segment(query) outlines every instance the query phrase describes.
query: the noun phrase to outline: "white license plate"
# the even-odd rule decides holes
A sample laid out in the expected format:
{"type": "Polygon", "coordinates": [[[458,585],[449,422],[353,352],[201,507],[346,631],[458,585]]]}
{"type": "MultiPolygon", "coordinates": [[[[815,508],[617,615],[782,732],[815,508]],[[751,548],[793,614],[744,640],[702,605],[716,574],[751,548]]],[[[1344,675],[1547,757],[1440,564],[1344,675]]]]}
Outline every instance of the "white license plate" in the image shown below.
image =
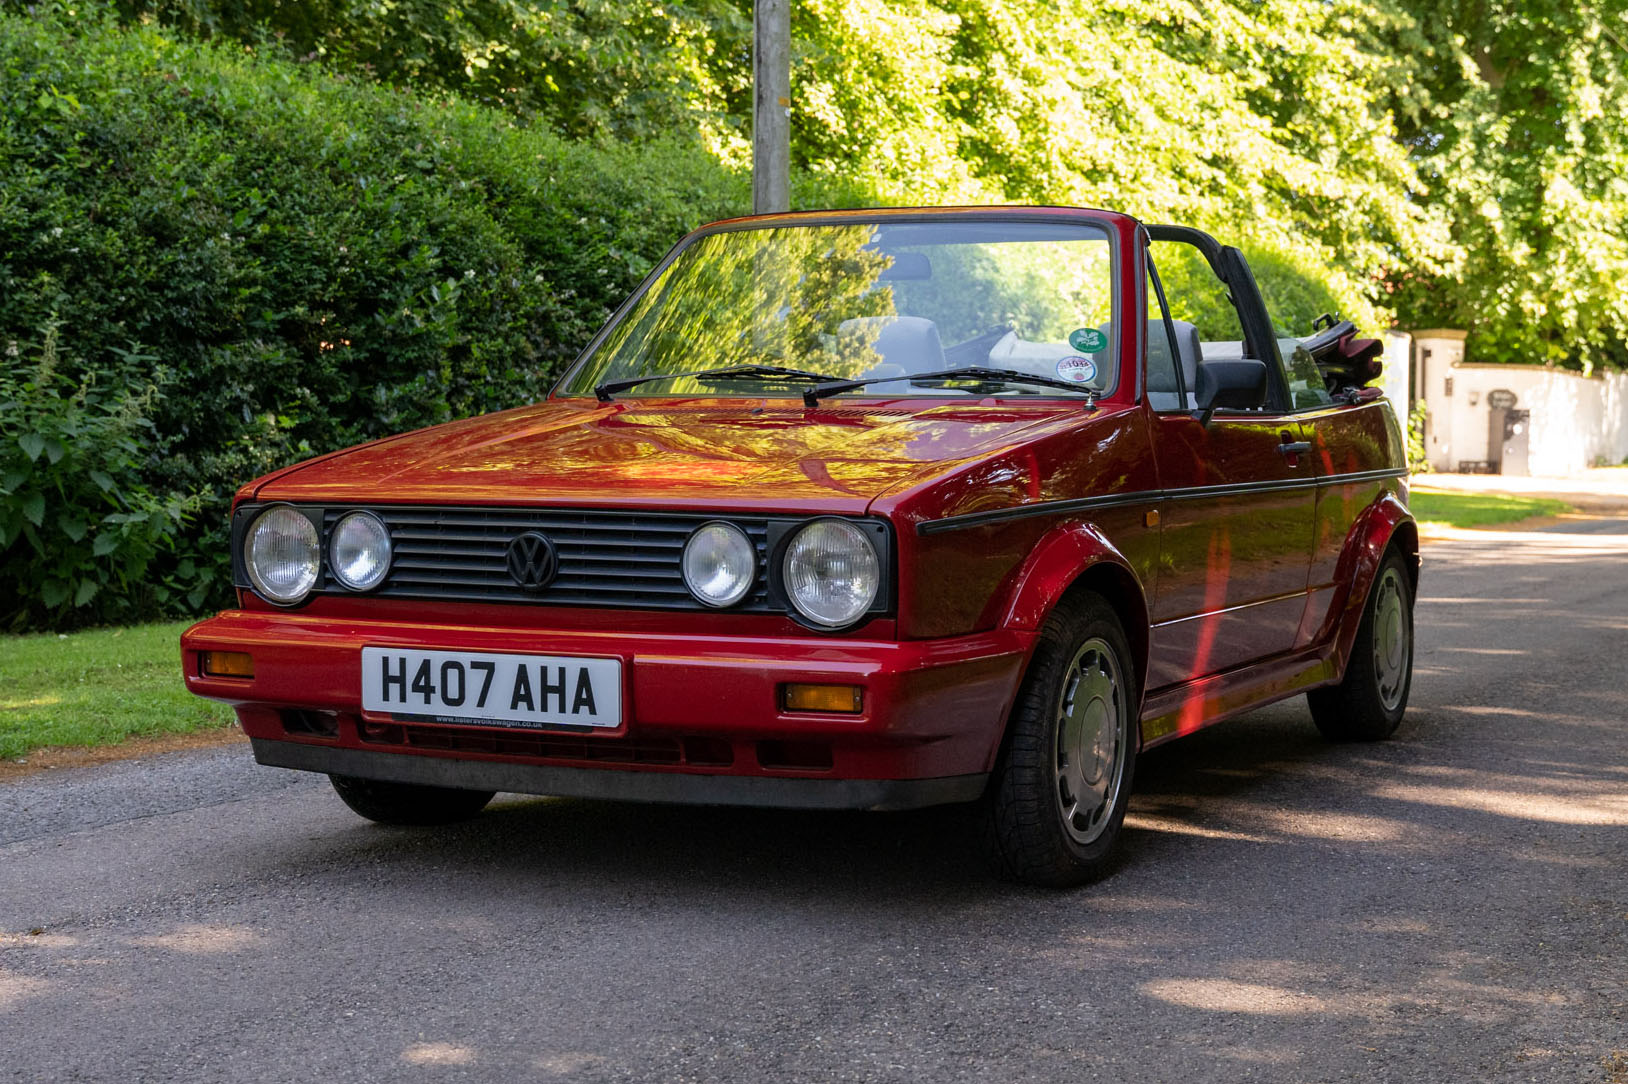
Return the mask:
{"type": "Polygon", "coordinates": [[[569,727],[615,728],[622,722],[620,660],[608,659],[363,647],[362,656],[363,710],[400,717],[447,723],[468,723],[542,729],[569,727]]]}

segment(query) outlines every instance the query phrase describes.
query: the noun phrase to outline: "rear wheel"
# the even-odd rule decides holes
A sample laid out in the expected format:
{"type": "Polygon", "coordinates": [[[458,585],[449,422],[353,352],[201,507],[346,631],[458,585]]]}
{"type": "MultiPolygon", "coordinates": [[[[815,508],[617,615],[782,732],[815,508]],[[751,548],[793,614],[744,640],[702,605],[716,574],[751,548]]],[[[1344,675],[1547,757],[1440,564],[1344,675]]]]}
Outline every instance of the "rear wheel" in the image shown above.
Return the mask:
{"type": "Polygon", "coordinates": [[[351,776],[331,774],[329,778],[336,792],[346,805],[362,817],[383,824],[414,826],[440,825],[467,819],[479,813],[494,796],[494,792],[457,789],[383,781],[351,776]]]}
{"type": "Polygon", "coordinates": [[[1311,691],[1306,697],[1316,726],[1327,739],[1335,741],[1372,741],[1386,739],[1396,730],[1405,712],[1411,685],[1413,658],[1413,588],[1402,557],[1394,550],[1388,550],[1374,581],[1353,646],[1344,679],[1339,684],[1311,691]]]}
{"type": "Polygon", "coordinates": [[[1005,875],[1028,883],[1061,887],[1087,883],[1110,872],[1132,783],[1139,735],[1134,714],[1138,701],[1133,656],[1118,616],[1100,596],[1087,594],[1060,607],[1047,618],[1014,708],[1007,744],[984,800],[985,825],[995,860],[1005,875]]]}

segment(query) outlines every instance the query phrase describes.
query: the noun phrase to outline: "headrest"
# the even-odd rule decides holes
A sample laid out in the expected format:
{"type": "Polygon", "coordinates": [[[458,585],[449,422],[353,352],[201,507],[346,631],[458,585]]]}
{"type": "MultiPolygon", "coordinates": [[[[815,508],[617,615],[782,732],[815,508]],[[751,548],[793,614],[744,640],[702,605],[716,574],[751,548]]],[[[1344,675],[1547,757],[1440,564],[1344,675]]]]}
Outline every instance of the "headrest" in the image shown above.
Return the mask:
{"type": "Polygon", "coordinates": [[[880,357],[880,364],[901,366],[906,373],[922,373],[944,368],[946,363],[936,324],[930,319],[908,316],[858,317],[844,321],[838,326],[838,336],[843,339],[854,337],[867,341],[880,357]]]}
{"type": "MultiPolygon", "coordinates": [[[[1148,391],[1176,392],[1175,374],[1170,355],[1170,340],[1164,320],[1149,320],[1147,353],[1148,365],[1148,391]]],[[[1192,323],[1184,321],[1172,321],[1177,352],[1186,389],[1190,393],[1196,388],[1197,368],[1203,357],[1197,328],[1192,323]]]]}

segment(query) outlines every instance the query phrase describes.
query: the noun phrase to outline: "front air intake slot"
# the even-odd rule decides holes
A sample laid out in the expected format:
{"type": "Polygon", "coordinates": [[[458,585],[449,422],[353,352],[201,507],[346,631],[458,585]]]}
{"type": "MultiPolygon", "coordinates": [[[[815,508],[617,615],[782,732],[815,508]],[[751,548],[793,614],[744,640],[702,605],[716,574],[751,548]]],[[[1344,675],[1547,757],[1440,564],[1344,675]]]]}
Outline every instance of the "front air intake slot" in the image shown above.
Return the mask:
{"type": "Polygon", "coordinates": [[[567,762],[661,766],[728,767],[734,763],[733,748],[728,742],[703,738],[621,738],[460,727],[366,722],[358,730],[365,743],[396,746],[422,750],[526,757],[567,762]]]}

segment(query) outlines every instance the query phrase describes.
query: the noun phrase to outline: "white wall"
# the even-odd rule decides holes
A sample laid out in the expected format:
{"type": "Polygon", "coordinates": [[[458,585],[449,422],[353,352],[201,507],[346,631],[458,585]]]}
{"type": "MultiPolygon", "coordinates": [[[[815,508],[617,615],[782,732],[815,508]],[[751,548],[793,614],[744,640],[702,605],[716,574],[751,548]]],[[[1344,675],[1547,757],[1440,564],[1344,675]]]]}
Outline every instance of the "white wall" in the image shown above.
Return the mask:
{"type": "Polygon", "coordinates": [[[1455,368],[1463,361],[1465,332],[1450,328],[1414,331],[1415,359],[1415,378],[1412,400],[1425,402],[1428,414],[1424,429],[1426,457],[1432,468],[1439,471],[1451,470],[1459,459],[1486,458],[1482,455],[1459,454],[1454,445],[1453,415],[1450,409],[1451,401],[1447,391],[1447,380],[1455,378],[1455,368]]]}
{"type": "Polygon", "coordinates": [[[1574,372],[1537,366],[1498,364],[1469,364],[1462,362],[1462,340],[1426,338],[1433,333],[1421,332],[1414,337],[1421,356],[1428,347],[1432,357],[1420,360],[1419,386],[1430,415],[1425,447],[1433,469],[1453,472],[1462,461],[1496,459],[1499,453],[1489,449],[1490,392],[1498,388],[1516,394],[1516,409],[1530,410],[1529,470],[1534,475],[1568,475],[1583,470],[1599,460],[1614,464],[1628,458],[1628,374],[1617,372],[1586,378],[1574,372]],[[1452,379],[1452,395],[1447,394],[1445,381],[1452,379]]]}
{"type": "Polygon", "coordinates": [[[1405,431],[1411,404],[1409,370],[1412,353],[1412,337],[1407,333],[1392,329],[1385,332],[1381,339],[1384,345],[1383,366],[1380,383],[1405,431]]]}

